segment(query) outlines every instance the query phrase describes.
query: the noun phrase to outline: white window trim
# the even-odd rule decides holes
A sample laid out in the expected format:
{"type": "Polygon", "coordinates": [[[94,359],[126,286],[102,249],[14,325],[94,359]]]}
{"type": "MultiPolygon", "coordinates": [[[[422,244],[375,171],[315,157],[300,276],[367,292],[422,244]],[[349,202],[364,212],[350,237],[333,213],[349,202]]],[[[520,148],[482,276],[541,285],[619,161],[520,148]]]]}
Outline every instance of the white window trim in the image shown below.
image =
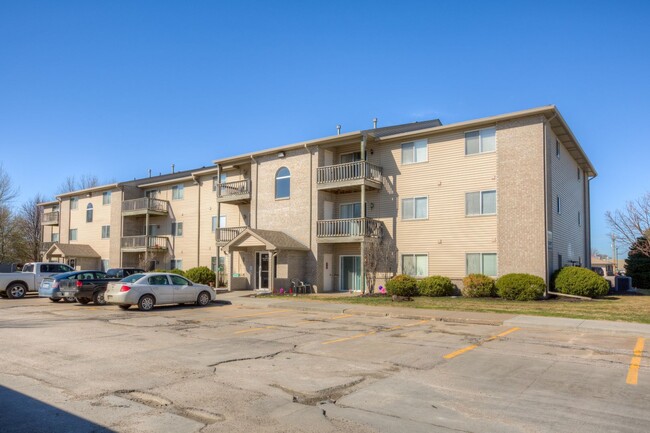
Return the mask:
{"type": "Polygon", "coordinates": [[[286,166],[282,166],[276,170],[274,181],[274,194],[275,200],[289,200],[291,197],[291,170],[286,166]],[[278,190],[277,186],[278,184],[278,180],[283,180],[288,178],[289,182],[289,194],[286,196],[278,197],[278,190]],[[289,175],[278,176],[279,171],[284,167],[289,173],[289,175]]]}
{"type": "MultiPolygon", "coordinates": [[[[428,253],[410,253],[406,252],[408,253],[402,253],[401,256],[399,265],[400,267],[400,272],[404,274],[404,271],[403,260],[405,256],[409,256],[413,257],[420,256],[425,256],[426,258],[427,269],[425,274],[421,276],[417,275],[410,275],[411,277],[418,278],[425,278],[429,275],[429,271],[428,267],[429,263],[429,257],[428,253]]],[[[416,268],[417,270],[417,265],[416,268]]]]}
{"type": "Polygon", "coordinates": [[[184,232],[184,228],[182,220],[181,222],[172,222],[172,224],[171,235],[174,237],[183,237],[184,232]],[[178,231],[178,224],[181,224],[181,233],[179,236],[178,231]]]}
{"type": "MultiPolygon", "coordinates": [[[[429,203],[428,202],[428,195],[424,196],[419,196],[405,197],[401,199],[400,204],[401,206],[400,217],[402,221],[419,221],[428,220],[429,203]],[[404,200],[408,200],[412,199],[414,204],[417,198],[425,198],[427,202],[426,209],[426,216],[421,218],[414,217],[409,219],[404,218],[404,200]]],[[[415,206],[413,214],[415,215],[415,206]]]]}
{"type": "Polygon", "coordinates": [[[465,253],[466,261],[466,267],[465,276],[470,275],[469,271],[467,268],[467,256],[470,254],[479,254],[480,258],[479,260],[480,268],[480,274],[487,275],[484,273],[483,262],[483,255],[489,254],[491,255],[495,255],[496,261],[496,269],[497,271],[495,276],[489,276],[495,279],[497,275],[498,276],[499,265],[498,264],[498,253],[496,252],[467,252],[465,253]]]}
{"type": "Polygon", "coordinates": [[[484,213],[482,212],[483,208],[483,193],[488,192],[494,192],[496,196],[495,201],[495,207],[498,211],[498,194],[496,189],[490,189],[492,190],[470,191],[465,193],[465,216],[471,218],[475,217],[492,216],[497,215],[497,212],[491,213],[484,213]],[[479,208],[481,213],[475,214],[467,214],[467,194],[471,193],[479,193],[479,208]]]}
{"type": "Polygon", "coordinates": [[[183,200],[184,198],[184,184],[177,184],[179,185],[174,185],[171,187],[172,193],[172,200],[183,200]],[[180,197],[174,198],[174,191],[180,191],[182,192],[180,197]]]}
{"type": "Polygon", "coordinates": [[[107,191],[102,193],[102,205],[107,206],[109,206],[111,203],[112,197],[112,193],[111,191],[107,191]],[[105,199],[107,197],[108,197],[108,201],[107,203],[105,199]]]}
{"type": "Polygon", "coordinates": [[[104,225],[102,226],[101,227],[101,239],[110,239],[110,225],[104,225]],[[108,227],[108,236],[104,236],[104,228],[107,227],[108,227]]]}
{"type": "Polygon", "coordinates": [[[419,140],[415,140],[401,143],[400,146],[401,157],[400,161],[401,165],[412,165],[426,163],[428,162],[428,139],[421,139],[419,140]],[[416,155],[415,150],[415,144],[418,142],[424,142],[425,146],[426,156],[424,160],[422,161],[404,162],[404,146],[409,144],[413,145],[413,154],[414,160],[416,155]]]}
{"type": "Polygon", "coordinates": [[[69,241],[78,241],[78,229],[76,228],[72,229],[69,229],[69,241]],[[72,234],[73,230],[75,233],[75,239],[72,239],[72,234]]]}
{"type": "Polygon", "coordinates": [[[496,127],[494,126],[492,127],[483,128],[466,131],[465,130],[463,135],[464,141],[464,156],[469,157],[485,154],[496,153],[498,145],[496,138],[496,127]],[[486,130],[490,129],[495,129],[495,149],[488,151],[483,151],[483,145],[482,140],[480,137],[480,132],[486,130]],[[479,132],[479,152],[467,154],[466,135],[467,133],[471,133],[473,132],[479,132]]]}

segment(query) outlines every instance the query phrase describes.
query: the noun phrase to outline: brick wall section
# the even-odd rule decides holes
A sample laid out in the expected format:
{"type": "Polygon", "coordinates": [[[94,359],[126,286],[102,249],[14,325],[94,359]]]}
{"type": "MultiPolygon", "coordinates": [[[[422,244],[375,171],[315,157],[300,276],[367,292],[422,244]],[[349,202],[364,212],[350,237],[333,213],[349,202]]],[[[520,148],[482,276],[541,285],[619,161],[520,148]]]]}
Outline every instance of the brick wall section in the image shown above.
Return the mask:
{"type": "Polygon", "coordinates": [[[497,190],[498,274],[502,275],[513,272],[528,273],[546,278],[545,262],[544,175],[543,125],[541,117],[535,116],[504,122],[497,124],[497,190]]]}

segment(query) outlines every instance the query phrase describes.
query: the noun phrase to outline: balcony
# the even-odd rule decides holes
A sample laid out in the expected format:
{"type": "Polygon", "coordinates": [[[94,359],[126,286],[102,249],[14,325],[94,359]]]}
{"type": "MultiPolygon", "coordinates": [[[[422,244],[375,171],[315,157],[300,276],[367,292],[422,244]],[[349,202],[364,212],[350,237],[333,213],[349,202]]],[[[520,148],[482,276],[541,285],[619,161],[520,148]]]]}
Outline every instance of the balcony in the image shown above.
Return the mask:
{"type": "Polygon", "coordinates": [[[43,213],[41,219],[41,225],[59,225],[59,211],[53,211],[51,212],[43,213]]]}
{"type": "Polygon", "coordinates": [[[124,252],[165,251],[168,249],[168,241],[167,237],[159,236],[152,236],[140,235],[138,236],[129,236],[121,238],[121,248],[124,252]]]}
{"type": "Polygon", "coordinates": [[[139,199],[126,200],[122,202],[122,216],[147,215],[145,214],[154,215],[167,215],[169,211],[169,201],[152,198],[144,197],[139,199]]]}
{"type": "Polygon", "coordinates": [[[242,227],[222,228],[216,228],[215,233],[216,242],[218,246],[222,246],[229,242],[239,235],[243,231],[248,227],[243,226],[242,227]]]}
{"type": "Polygon", "coordinates": [[[227,203],[240,204],[249,203],[251,198],[251,183],[249,178],[244,180],[223,183],[219,183],[217,189],[217,201],[221,203],[227,203]]]}
{"type": "Polygon", "coordinates": [[[364,186],[373,189],[381,189],[382,181],[382,168],[366,161],[356,161],[352,162],[322,167],[317,168],[317,190],[328,190],[334,192],[347,192],[357,190],[364,186]]]}
{"type": "Polygon", "coordinates": [[[378,237],[381,233],[381,222],[370,218],[353,218],[347,219],[321,220],[317,221],[317,239],[319,243],[336,243],[359,242],[368,237],[378,237]]]}

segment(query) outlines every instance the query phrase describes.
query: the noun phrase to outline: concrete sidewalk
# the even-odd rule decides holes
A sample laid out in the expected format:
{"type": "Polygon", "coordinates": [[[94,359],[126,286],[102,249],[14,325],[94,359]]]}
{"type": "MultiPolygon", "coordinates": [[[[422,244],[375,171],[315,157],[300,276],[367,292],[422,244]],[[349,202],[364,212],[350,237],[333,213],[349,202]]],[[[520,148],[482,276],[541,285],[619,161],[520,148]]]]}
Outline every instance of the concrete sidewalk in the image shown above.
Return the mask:
{"type": "Polygon", "coordinates": [[[557,317],[534,316],[494,313],[439,310],[402,307],[393,307],[373,306],[323,302],[288,296],[282,299],[262,295],[257,297],[253,291],[234,291],[219,294],[216,299],[251,308],[269,308],[292,309],[300,311],[311,311],[335,314],[351,314],[381,317],[389,317],[419,320],[433,320],[446,322],[502,326],[555,329],[612,334],[626,334],[643,337],[650,338],[650,325],[630,322],[622,322],[576,319],[557,317]]]}

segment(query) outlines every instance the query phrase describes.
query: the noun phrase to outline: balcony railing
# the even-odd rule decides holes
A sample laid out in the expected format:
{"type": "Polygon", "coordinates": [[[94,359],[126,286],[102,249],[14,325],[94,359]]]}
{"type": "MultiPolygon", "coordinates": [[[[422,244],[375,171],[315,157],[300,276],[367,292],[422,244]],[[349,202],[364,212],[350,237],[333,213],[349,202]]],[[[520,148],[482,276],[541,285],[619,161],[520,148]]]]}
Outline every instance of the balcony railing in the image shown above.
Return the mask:
{"type": "Polygon", "coordinates": [[[251,186],[250,179],[243,180],[224,183],[219,183],[217,189],[217,199],[222,201],[235,200],[250,198],[251,191],[250,184],[251,186]]]}
{"type": "Polygon", "coordinates": [[[168,213],[169,201],[146,197],[136,199],[122,201],[122,213],[127,214],[140,214],[149,212],[151,213],[164,214],[168,213]]]}
{"type": "Polygon", "coordinates": [[[215,229],[215,236],[217,244],[224,245],[231,241],[248,227],[242,226],[243,227],[220,228],[215,229]]]}
{"type": "Polygon", "coordinates": [[[317,223],[317,237],[321,238],[334,237],[338,238],[353,237],[378,237],[381,232],[381,222],[370,218],[352,218],[348,219],[320,220],[317,223]]]}
{"type": "Polygon", "coordinates": [[[41,223],[43,225],[58,225],[59,223],[59,211],[54,211],[50,212],[44,213],[42,214],[41,223]]]}
{"type": "Polygon", "coordinates": [[[381,182],[382,172],[382,168],[366,161],[356,161],[352,162],[322,167],[317,168],[317,184],[323,184],[337,182],[341,182],[365,179],[381,182]]]}
{"type": "Polygon", "coordinates": [[[143,251],[148,250],[166,250],[168,247],[168,241],[167,237],[159,236],[152,236],[140,235],[138,236],[129,236],[121,238],[121,248],[125,250],[143,251]]]}

